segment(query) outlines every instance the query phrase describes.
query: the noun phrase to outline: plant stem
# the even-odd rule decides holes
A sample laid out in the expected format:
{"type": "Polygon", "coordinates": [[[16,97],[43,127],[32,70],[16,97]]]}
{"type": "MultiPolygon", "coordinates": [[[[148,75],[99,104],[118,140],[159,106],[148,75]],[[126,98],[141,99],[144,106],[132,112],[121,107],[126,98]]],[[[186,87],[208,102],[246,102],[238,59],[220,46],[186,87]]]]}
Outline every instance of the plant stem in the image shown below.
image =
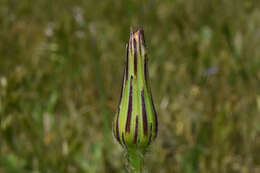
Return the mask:
{"type": "Polygon", "coordinates": [[[129,173],[142,173],[143,164],[144,158],[143,154],[137,150],[130,150],[132,151],[128,151],[128,159],[129,169],[129,173]]]}

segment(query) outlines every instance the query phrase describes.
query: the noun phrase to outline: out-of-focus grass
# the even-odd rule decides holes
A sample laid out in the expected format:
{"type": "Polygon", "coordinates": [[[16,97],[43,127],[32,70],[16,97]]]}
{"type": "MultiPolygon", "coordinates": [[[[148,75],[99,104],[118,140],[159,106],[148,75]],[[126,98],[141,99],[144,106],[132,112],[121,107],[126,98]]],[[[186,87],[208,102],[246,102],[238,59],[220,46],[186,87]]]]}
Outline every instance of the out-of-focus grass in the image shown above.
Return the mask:
{"type": "Polygon", "coordinates": [[[75,1],[69,0],[46,1],[40,0],[0,0],[0,169],[0,173],[27,172],[40,172],[45,173],[70,172],[107,173],[124,172],[124,158],[121,149],[112,138],[110,125],[118,103],[125,53],[125,45],[127,41],[130,26],[142,25],[145,31],[149,54],[149,67],[153,93],[159,119],[159,135],[146,161],[147,172],[173,173],[225,173],[229,172],[256,173],[260,172],[260,50],[260,3],[256,0],[227,0],[211,1],[207,0],[195,1],[189,0],[161,1],[152,0],[140,2],[136,0],[115,1],[109,0],[100,2],[88,0],[75,1]]]}

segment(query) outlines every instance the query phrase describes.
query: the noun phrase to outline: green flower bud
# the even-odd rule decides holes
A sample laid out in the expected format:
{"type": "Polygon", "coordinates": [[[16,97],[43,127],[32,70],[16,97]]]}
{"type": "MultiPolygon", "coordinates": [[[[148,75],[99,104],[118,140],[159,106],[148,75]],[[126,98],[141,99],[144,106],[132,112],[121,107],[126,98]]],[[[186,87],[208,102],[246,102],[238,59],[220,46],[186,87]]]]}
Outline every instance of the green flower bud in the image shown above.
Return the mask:
{"type": "Polygon", "coordinates": [[[158,124],[156,112],[149,83],[148,66],[148,61],[143,30],[140,28],[134,33],[130,31],[130,38],[128,43],[126,47],[127,51],[125,66],[123,76],[120,100],[119,104],[118,111],[114,119],[113,126],[113,131],[114,135],[117,140],[122,146],[128,150],[135,149],[137,148],[140,151],[144,153],[151,142],[156,138],[158,130],[158,124]]]}

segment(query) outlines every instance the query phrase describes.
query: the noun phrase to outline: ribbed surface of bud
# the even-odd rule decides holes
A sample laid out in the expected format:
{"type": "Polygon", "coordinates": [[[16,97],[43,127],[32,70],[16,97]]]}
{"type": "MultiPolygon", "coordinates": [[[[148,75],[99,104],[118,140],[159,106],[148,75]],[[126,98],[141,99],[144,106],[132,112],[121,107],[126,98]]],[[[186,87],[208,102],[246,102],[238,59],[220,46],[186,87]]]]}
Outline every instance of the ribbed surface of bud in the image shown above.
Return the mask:
{"type": "Polygon", "coordinates": [[[158,131],[158,125],[157,116],[151,93],[148,71],[148,60],[143,30],[140,28],[135,32],[130,31],[130,38],[126,48],[127,49],[125,66],[123,74],[123,78],[120,99],[117,113],[115,116],[113,123],[113,131],[114,135],[117,140],[124,148],[128,149],[132,149],[137,148],[145,152],[150,143],[156,138],[158,131]]]}

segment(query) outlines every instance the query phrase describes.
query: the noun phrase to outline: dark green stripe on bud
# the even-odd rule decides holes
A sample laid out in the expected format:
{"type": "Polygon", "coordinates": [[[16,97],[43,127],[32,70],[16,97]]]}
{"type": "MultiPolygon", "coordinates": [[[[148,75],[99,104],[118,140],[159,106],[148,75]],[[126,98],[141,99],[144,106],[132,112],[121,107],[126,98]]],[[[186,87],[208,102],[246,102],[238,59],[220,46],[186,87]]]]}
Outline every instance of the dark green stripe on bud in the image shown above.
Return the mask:
{"type": "Polygon", "coordinates": [[[128,43],[126,47],[127,49],[125,67],[123,74],[123,80],[122,84],[120,100],[118,110],[113,123],[113,129],[114,135],[118,142],[125,148],[129,150],[130,149],[138,148],[141,151],[145,152],[150,143],[156,138],[158,131],[158,125],[156,112],[153,101],[150,87],[149,83],[148,68],[148,61],[143,30],[140,28],[134,33],[130,31],[130,38],[128,43]]]}

